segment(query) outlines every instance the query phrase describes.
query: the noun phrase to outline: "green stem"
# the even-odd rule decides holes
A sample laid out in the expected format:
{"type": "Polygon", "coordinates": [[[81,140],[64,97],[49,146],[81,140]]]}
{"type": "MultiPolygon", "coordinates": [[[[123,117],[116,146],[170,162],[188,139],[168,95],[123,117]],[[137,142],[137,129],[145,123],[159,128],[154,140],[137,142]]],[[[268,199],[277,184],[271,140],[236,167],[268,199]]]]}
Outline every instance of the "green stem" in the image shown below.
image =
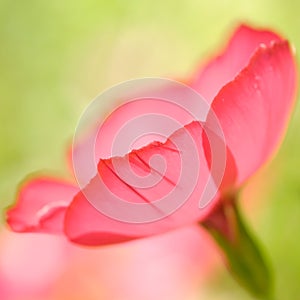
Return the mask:
{"type": "Polygon", "coordinates": [[[224,256],[226,264],[230,272],[239,283],[254,296],[259,299],[269,300],[273,300],[273,279],[268,265],[260,249],[256,240],[250,232],[243,219],[236,202],[232,199],[223,202],[204,223],[200,224],[205,227],[220,247],[224,256]]]}

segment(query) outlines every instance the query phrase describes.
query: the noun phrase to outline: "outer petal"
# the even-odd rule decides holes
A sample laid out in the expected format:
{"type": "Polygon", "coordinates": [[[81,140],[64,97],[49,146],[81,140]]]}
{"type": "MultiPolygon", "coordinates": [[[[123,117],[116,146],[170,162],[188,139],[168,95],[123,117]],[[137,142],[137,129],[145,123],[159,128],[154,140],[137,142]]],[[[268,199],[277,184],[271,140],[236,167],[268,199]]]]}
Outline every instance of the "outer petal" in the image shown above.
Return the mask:
{"type": "Polygon", "coordinates": [[[202,140],[202,128],[199,122],[193,122],[175,133],[164,143],[153,143],[139,150],[132,151],[127,157],[106,160],[101,160],[98,166],[98,172],[111,194],[106,192],[101,180],[96,176],[85,189],[75,196],[74,200],[67,211],[65,221],[65,232],[72,241],[82,244],[93,245],[98,245],[116,243],[160,233],[201,220],[212,210],[217,200],[217,196],[212,199],[211,203],[202,209],[199,209],[199,201],[203,191],[209,175],[209,171],[203,149],[202,140]],[[170,215],[154,222],[143,223],[144,214],[136,214],[140,219],[141,223],[129,223],[110,218],[96,210],[87,200],[86,195],[89,199],[97,200],[101,203],[110,207],[114,201],[111,195],[115,195],[133,203],[148,203],[148,207],[159,215],[169,209],[169,202],[161,205],[155,202],[164,196],[172,193],[177,188],[170,201],[181,203],[178,209],[170,215]],[[121,179],[114,168],[114,163],[119,164],[119,171],[126,175],[131,169],[142,176],[148,173],[156,175],[162,179],[152,188],[134,188],[121,179]],[[179,165],[181,158],[192,153],[188,141],[188,137],[192,137],[197,148],[201,169],[197,171],[195,158],[189,159],[184,166],[179,165]],[[163,156],[167,167],[163,177],[148,161],[156,155],[163,156]],[[189,175],[182,177],[183,181],[178,182],[178,177],[184,172],[183,168],[187,168],[189,175]],[[190,188],[186,203],[182,204],[183,194],[190,188]],[[190,183],[196,178],[196,185],[191,189],[190,183]],[[174,148],[174,144],[183,146],[179,151],[174,148]],[[198,173],[196,177],[194,171],[198,173]]]}
{"type": "Polygon", "coordinates": [[[274,151],[279,142],[282,138],[294,102],[296,87],[296,67],[291,49],[286,41],[274,42],[271,47],[261,46],[252,58],[248,66],[238,75],[234,81],[226,85],[219,93],[213,101],[212,107],[222,126],[225,136],[227,145],[231,151],[235,160],[238,172],[237,183],[239,185],[253,173],[259,166],[265,162],[274,151]]]}
{"type": "Polygon", "coordinates": [[[235,32],[229,42],[223,53],[215,58],[200,70],[198,70],[192,79],[190,84],[195,89],[210,103],[214,98],[222,87],[234,78],[248,63],[251,57],[261,44],[270,45],[271,42],[280,40],[280,37],[271,31],[263,30],[256,30],[242,24],[235,32]]]}
{"type": "Polygon", "coordinates": [[[71,184],[60,180],[48,178],[38,178],[30,181],[23,185],[17,197],[17,204],[7,212],[7,221],[13,230],[19,232],[49,232],[57,233],[62,232],[64,215],[66,208],[72,200],[74,195],[78,192],[78,188],[71,184]]]}

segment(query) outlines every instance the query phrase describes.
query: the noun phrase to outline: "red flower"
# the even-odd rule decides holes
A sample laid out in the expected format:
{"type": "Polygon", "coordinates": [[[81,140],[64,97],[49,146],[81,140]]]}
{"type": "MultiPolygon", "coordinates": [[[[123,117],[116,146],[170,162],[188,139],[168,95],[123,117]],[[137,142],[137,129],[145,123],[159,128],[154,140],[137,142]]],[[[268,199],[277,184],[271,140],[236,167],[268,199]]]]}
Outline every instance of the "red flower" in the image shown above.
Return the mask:
{"type": "MultiPolygon", "coordinates": [[[[246,26],[241,26],[235,32],[224,52],[205,66],[187,81],[190,86],[204,96],[220,123],[226,141],[228,158],[223,181],[219,191],[208,205],[200,210],[198,206],[199,196],[203,191],[210,169],[211,162],[208,142],[200,122],[192,121],[184,127],[173,133],[165,143],[154,142],[137,150],[132,151],[123,158],[100,159],[97,167],[98,173],[87,186],[80,190],[73,184],[47,178],[34,179],[21,188],[16,206],[8,211],[8,222],[14,231],[63,232],[72,241],[80,244],[99,245],[121,242],[156,234],[193,223],[206,221],[210,214],[226,193],[235,191],[264,163],[273,155],[283,136],[294,103],[296,88],[296,71],[293,53],[287,41],[270,31],[252,29],[246,26]],[[188,137],[192,137],[197,146],[197,153],[199,160],[209,162],[202,169],[193,191],[186,202],[172,214],[153,222],[143,223],[127,223],[113,219],[100,212],[86,199],[87,195],[98,197],[109,205],[110,199],[99,184],[98,175],[115,195],[121,195],[123,199],[137,203],[152,202],[164,192],[169,193],[178,174],[177,164],[182,156],[189,155],[188,137]],[[166,171],[157,188],[142,191],[121,180],[114,170],[115,160],[125,173],[131,167],[137,172],[153,172],[149,164],[150,157],[158,153],[164,157],[167,167],[166,171]],[[185,154],[174,150],[174,142],[186,147],[185,154]],[[131,164],[127,165],[128,160],[131,164]]],[[[175,187],[183,192],[190,179],[175,187]]],[[[187,167],[193,173],[193,160],[187,167]]],[[[210,113],[206,122],[209,126],[210,113]]]]}

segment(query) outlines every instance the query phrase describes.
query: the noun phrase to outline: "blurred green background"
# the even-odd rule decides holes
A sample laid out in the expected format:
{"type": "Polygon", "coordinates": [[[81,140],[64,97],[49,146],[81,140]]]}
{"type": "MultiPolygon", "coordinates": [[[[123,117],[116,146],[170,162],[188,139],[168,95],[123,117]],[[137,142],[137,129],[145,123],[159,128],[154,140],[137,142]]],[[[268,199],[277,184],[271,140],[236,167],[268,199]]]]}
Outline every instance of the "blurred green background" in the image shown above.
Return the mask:
{"type": "MultiPolygon", "coordinates": [[[[226,38],[232,28],[240,22],[248,22],[253,25],[273,28],[283,34],[295,45],[296,49],[300,49],[300,2],[290,0],[274,1],[214,1],[178,0],[150,1],[132,0],[106,1],[86,0],[52,1],[36,0],[18,1],[0,0],[0,7],[0,147],[0,210],[13,202],[17,184],[29,173],[42,169],[66,175],[65,164],[66,146],[71,140],[78,119],[85,106],[104,89],[121,81],[144,76],[157,76],[184,77],[192,71],[201,58],[209,57],[226,38]]],[[[275,269],[277,299],[300,299],[300,247],[299,232],[300,224],[299,141],[300,114],[298,105],[292,119],[287,136],[277,157],[267,168],[261,186],[271,178],[267,177],[272,173],[272,184],[267,193],[254,192],[256,202],[262,202],[261,208],[248,216],[264,245],[268,250],[275,269]]],[[[211,299],[248,299],[247,295],[224,272],[211,286],[211,299]]]]}

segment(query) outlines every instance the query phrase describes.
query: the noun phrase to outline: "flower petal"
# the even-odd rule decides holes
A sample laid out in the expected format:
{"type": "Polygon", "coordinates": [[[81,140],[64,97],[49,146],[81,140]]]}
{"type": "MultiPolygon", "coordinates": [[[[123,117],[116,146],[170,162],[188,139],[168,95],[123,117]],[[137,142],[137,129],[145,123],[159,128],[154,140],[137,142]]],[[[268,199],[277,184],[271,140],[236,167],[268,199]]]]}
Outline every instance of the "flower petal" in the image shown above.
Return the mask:
{"type": "Polygon", "coordinates": [[[17,204],[7,212],[7,222],[14,231],[19,232],[46,232],[57,233],[62,232],[64,215],[66,208],[72,200],[74,195],[78,192],[78,188],[71,184],[60,180],[48,178],[37,178],[26,183],[21,188],[17,197],[17,204]]]}
{"type": "Polygon", "coordinates": [[[248,66],[237,76],[235,80],[226,85],[219,93],[213,101],[212,108],[219,120],[225,135],[226,142],[234,157],[237,168],[237,184],[241,184],[244,181],[264,163],[274,151],[276,147],[282,138],[292,109],[295,98],[296,86],[296,67],[291,48],[286,41],[273,42],[270,47],[260,46],[252,58],[248,66]]]}
{"type": "Polygon", "coordinates": [[[280,37],[271,31],[263,30],[257,30],[242,24],[234,33],[223,53],[215,58],[202,68],[196,72],[190,84],[197,91],[210,103],[211,103],[214,98],[222,87],[233,79],[248,63],[255,51],[261,44],[270,45],[271,42],[280,40],[280,37]]]}
{"type": "Polygon", "coordinates": [[[77,126],[73,142],[72,157],[75,176],[81,188],[86,186],[89,182],[97,173],[97,162],[101,159],[107,159],[114,156],[124,156],[132,150],[140,148],[149,144],[154,141],[165,142],[168,137],[177,130],[194,121],[205,121],[210,106],[206,102],[195,90],[188,86],[181,83],[166,79],[160,78],[145,78],[125,82],[106,91],[88,106],[81,118],[77,126]],[[104,118],[104,107],[108,106],[112,106],[111,113],[104,118]]]}
{"type": "Polygon", "coordinates": [[[67,211],[65,221],[65,232],[69,239],[77,243],[89,245],[99,245],[116,243],[160,233],[201,220],[212,210],[219,196],[215,194],[209,204],[199,210],[199,200],[202,196],[205,189],[208,178],[210,174],[204,152],[202,137],[202,127],[199,122],[193,122],[178,130],[164,143],[155,142],[138,150],[134,150],[124,157],[118,157],[100,161],[98,165],[98,176],[94,177],[89,184],[79,193],[75,197],[67,211]],[[116,196],[125,200],[121,203],[130,201],[131,205],[127,210],[117,204],[115,200],[116,196]],[[144,187],[139,185],[139,181],[131,171],[147,180],[144,187]],[[113,218],[107,216],[102,209],[106,210],[111,213],[127,213],[113,218]],[[162,160],[154,161],[157,156],[164,159],[166,168],[161,172],[162,160]],[[146,210],[140,210],[133,204],[146,204],[146,210]],[[194,141],[196,148],[196,153],[191,148],[190,138],[194,141]],[[155,184],[151,185],[152,179],[160,179],[155,184]],[[197,170],[197,159],[199,159],[201,168],[197,170]],[[157,219],[150,221],[149,216],[153,216],[157,219]],[[166,196],[165,201],[159,201],[166,196]],[[130,222],[131,217],[134,221],[130,222]]]}

